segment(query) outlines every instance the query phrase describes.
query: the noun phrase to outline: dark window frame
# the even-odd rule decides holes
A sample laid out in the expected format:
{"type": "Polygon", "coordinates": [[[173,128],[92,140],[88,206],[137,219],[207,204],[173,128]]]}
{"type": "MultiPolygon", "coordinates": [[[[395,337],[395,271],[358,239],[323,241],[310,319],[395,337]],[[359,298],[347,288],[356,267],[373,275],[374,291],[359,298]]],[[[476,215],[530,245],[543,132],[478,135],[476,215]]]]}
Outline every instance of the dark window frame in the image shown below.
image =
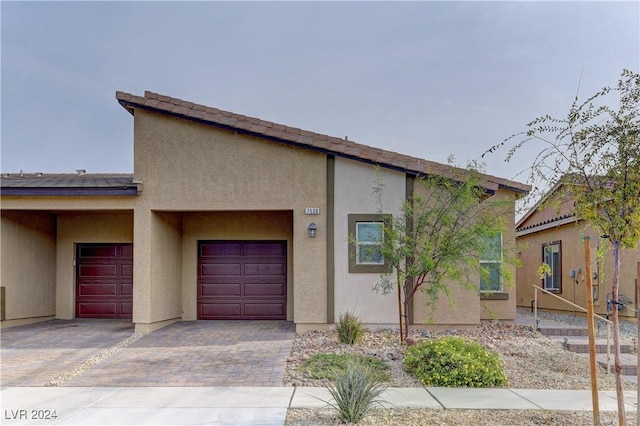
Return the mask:
{"type": "MultiPolygon", "coordinates": [[[[541,287],[546,290],[553,293],[561,294],[563,289],[562,276],[562,240],[557,240],[542,244],[541,251],[542,263],[546,263],[546,248],[556,245],[558,246],[558,263],[557,267],[559,273],[557,274],[558,278],[558,283],[557,288],[548,288],[544,285],[550,276],[546,276],[542,277],[541,282],[541,287]]],[[[549,265],[552,269],[552,273],[550,277],[553,277],[553,265],[549,265]]]]}
{"type": "Polygon", "coordinates": [[[479,287],[479,291],[484,294],[504,293],[504,281],[502,271],[503,266],[504,262],[504,237],[503,233],[499,233],[501,234],[497,235],[500,239],[500,256],[499,260],[491,259],[483,259],[483,252],[479,256],[480,267],[483,263],[494,264],[498,264],[500,276],[499,277],[499,288],[495,290],[482,288],[482,280],[480,279],[479,287]]]}

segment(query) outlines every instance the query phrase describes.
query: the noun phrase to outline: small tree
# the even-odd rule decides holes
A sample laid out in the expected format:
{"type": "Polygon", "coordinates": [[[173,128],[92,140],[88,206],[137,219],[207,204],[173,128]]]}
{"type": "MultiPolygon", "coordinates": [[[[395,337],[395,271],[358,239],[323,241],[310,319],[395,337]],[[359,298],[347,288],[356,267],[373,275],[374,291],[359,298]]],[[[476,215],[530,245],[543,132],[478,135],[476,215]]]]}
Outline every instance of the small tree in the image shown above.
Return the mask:
{"type": "MultiPolygon", "coordinates": [[[[492,243],[504,230],[503,219],[508,212],[513,216],[513,198],[492,197],[485,180],[473,163],[466,169],[451,167],[449,176],[431,175],[419,177],[415,182],[422,187],[414,190],[415,196],[403,204],[399,215],[388,217],[385,224],[381,253],[388,267],[374,288],[385,295],[396,289],[398,296],[400,339],[404,343],[408,333],[408,314],[411,303],[418,289],[426,294],[430,316],[441,296],[445,295],[451,304],[449,284],[456,282],[477,294],[479,286],[478,277],[488,278],[490,271],[480,265],[478,253],[495,252],[496,248],[492,243]]],[[[379,179],[374,190],[380,203],[383,187],[379,179]]],[[[502,266],[514,257],[505,255],[500,267],[505,273],[507,282],[510,277],[502,266]]]]}
{"type": "MultiPolygon", "coordinates": [[[[640,75],[624,69],[616,88],[606,87],[581,103],[576,96],[565,118],[555,118],[548,115],[537,118],[527,125],[528,130],[514,135],[488,150],[485,154],[492,152],[507,144],[513,144],[506,157],[508,162],[518,150],[526,145],[539,144],[540,150],[532,164],[529,179],[533,186],[542,190],[555,185],[560,192],[560,198],[572,197],[575,202],[575,213],[579,219],[584,219],[601,233],[613,249],[614,267],[611,297],[614,302],[618,301],[620,262],[620,250],[626,248],[637,248],[640,241],[640,75]]],[[[618,309],[614,308],[612,314],[614,335],[616,388],[619,424],[626,425],[621,374],[618,309]]],[[[531,196],[541,196],[540,192],[532,192],[531,196]]]]}

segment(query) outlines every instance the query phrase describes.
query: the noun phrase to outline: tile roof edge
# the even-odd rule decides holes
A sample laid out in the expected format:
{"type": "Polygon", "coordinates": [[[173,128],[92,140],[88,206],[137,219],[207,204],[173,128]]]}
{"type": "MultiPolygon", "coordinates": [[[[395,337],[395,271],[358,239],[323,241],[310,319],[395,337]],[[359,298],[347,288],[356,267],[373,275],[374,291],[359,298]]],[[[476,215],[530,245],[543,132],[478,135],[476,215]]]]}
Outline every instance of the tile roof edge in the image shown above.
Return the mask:
{"type": "MultiPolygon", "coordinates": [[[[447,175],[446,171],[463,170],[453,166],[382,149],[327,135],[287,126],[282,124],[263,120],[255,117],[251,117],[191,102],[150,91],[144,91],[144,97],[137,96],[123,91],[116,91],[116,98],[121,105],[132,114],[136,107],[178,117],[192,121],[236,130],[270,139],[273,139],[298,146],[330,153],[337,156],[354,159],[384,166],[418,175],[422,174],[447,175]],[[388,156],[387,160],[370,156],[362,155],[362,151],[375,153],[388,156]],[[283,129],[278,137],[267,134],[269,129],[283,129]],[[346,142],[348,146],[342,152],[337,148],[346,142]]],[[[531,189],[530,185],[487,174],[481,174],[482,178],[494,183],[505,189],[522,194],[528,193],[531,189]]]]}

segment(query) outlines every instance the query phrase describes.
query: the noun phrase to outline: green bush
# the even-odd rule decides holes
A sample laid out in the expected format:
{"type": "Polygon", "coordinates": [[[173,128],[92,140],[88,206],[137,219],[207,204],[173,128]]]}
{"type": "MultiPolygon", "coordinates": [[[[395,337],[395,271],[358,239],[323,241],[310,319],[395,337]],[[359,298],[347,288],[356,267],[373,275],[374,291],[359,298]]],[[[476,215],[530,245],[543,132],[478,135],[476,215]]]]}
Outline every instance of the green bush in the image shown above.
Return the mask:
{"type": "Polygon", "coordinates": [[[334,400],[326,402],[338,411],[341,418],[344,422],[348,422],[357,423],[371,410],[377,405],[382,406],[379,397],[386,388],[367,366],[353,359],[347,361],[344,369],[336,373],[334,381],[326,387],[334,400]]]}
{"type": "Polygon", "coordinates": [[[371,374],[381,381],[387,381],[390,379],[386,371],[389,367],[381,360],[373,357],[348,354],[319,353],[306,360],[300,368],[310,377],[314,379],[323,379],[336,380],[336,374],[340,374],[345,371],[349,363],[357,363],[366,367],[371,374]]]}
{"type": "Polygon", "coordinates": [[[336,327],[340,343],[351,344],[356,344],[361,340],[364,330],[358,317],[350,312],[345,313],[340,315],[338,323],[336,327]]]}
{"type": "Polygon", "coordinates": [[[498,387],[506,385],[508,381],[504,369],[504,364],[498,354],[487,350],[478,343],[466,341],[458,337],[445,337],[433,340],[426,340],[408,348],[404,361],[405,371],[416,376],[427,386],[460,387],[498,387]]]}

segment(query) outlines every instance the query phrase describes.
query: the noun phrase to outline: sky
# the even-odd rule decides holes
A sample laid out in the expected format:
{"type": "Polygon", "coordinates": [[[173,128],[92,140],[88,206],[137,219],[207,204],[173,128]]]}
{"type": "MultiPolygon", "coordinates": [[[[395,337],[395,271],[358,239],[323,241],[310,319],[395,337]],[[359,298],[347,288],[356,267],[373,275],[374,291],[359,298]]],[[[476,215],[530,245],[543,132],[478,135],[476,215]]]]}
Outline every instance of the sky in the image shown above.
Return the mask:
{"type": "MultiPolygon", "coordinates": [[[[329,135],[446,164],[451,154],[459,165],[478,159],[486,149],[525,129],[528,122],[541,115],[565,116],[576,94],[585,99],[604,86],[616,84],[623,69],[640,70],[640,2],[496,2],[100,2],[1,2],[1,172],[44,172],[133,173],[133,117],[115,101],[117,90],[142,95],[147,90],[233,112],[329,135]]],[[[524,182],[536,147],[531,147],[506,164],[504,150],[484,158],[487,173],[524,182]]]]}

